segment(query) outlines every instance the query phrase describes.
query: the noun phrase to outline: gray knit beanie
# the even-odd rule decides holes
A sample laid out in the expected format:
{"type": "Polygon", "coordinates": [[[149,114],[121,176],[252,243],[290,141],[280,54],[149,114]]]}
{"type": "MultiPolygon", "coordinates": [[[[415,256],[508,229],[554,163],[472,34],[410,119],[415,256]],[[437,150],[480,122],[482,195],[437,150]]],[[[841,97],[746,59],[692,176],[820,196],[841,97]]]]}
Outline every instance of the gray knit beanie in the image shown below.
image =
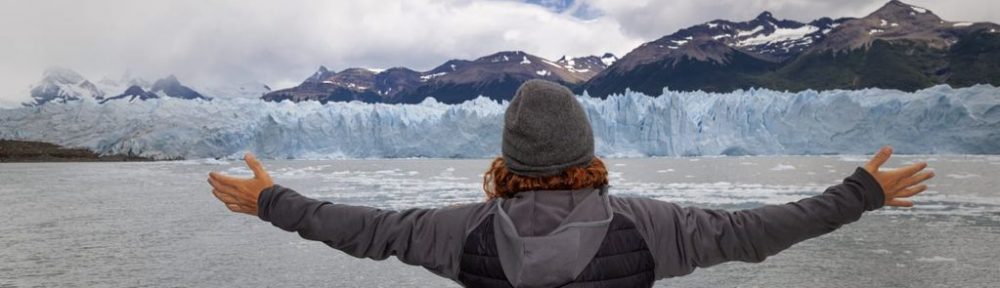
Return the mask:
{"type": "Polygon", "coordinates": [[[585,112],[569,89],[559,84],[543,80],[536,79],[527,81],[520,86],[506,111],[502,140],[502,156],[508,169],[515,174],[533,177],[540,177],[556,175],[571,167],[589,165],[594,156],[594,139],[592,129],[585,112]]]}

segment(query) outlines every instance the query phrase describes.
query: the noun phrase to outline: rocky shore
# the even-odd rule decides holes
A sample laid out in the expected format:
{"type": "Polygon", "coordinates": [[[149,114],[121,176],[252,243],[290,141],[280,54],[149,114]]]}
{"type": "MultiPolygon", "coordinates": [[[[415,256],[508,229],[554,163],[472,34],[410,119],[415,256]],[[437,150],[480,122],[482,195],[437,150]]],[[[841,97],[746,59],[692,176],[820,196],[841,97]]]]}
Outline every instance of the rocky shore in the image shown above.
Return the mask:
{"type": "Polygon", "coordinates": [[[43,142],[11,140],[0,140],[0,162],[98,162],[153,161],[153,159],[144,157],[129,155],[99,155],[87,149],[77,148],[67,148],[55,144],[43,142]]]}

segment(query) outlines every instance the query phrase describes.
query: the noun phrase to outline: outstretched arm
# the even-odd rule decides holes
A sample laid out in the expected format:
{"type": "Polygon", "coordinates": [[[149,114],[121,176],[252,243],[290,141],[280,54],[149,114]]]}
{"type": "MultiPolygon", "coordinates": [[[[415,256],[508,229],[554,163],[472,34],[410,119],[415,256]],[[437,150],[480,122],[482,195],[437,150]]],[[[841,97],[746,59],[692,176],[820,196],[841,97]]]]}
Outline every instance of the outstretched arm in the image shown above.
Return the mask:
{"type": "Polygon", "coordinates": [[[891,148],[885,147],[862,168],[858,168],[853,175],[848,177],[840,184],[830,187],[820,195],[781,205],[770,205],[748,210],[737,211],[713,210],[690,207],[680,207],[672,203],[642,198],[624,199],[642,229],[656,261],[656,274],[658,279],[688,274],[698,267],[706,267],[728,261],[759,262],[801,241],[828,233],[844,225],[858,220],[864,212],[878,209],[884,206],[912,206],[913,202],[903,199],[924,191],[927,187],[920,183],[932,177],[933,173],[928,171],[922,172],[927,163],[919,163],[893,170],[882,170],[878,169],[891,157],[891,148]]]}
{"type": "Polygon", "coordinates": [[[246,163],[255,173],[255,178],[243,179],[223,175],[214,172],[210,174],[209,182],[213,187],[213,193],[233,211],[254,215],[284,230],[298,233],[302,238],[319,241],[355,257],[381,260],[395,255],[404,263],[422,266],[439,275],[456,280],[465,230],[475,216],[485,210],[486,204],[482,203],[436,209],[410,209],[396,212],[368,207],[337,204],[305,197],[288,188],[273,184],[259,162],[248,154],[246,163]]]}

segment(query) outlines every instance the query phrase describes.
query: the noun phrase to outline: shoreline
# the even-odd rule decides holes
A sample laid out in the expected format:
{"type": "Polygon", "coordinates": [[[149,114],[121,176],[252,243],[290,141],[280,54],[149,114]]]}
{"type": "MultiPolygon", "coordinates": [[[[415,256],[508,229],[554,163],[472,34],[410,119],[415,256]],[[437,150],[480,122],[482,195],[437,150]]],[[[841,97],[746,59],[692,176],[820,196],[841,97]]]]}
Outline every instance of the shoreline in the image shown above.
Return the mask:
{"type": "Polygon", "coordinates": [[[90,150],[82,148],[70,148],[51,143],[35,141],[10,140],[2,139],[0,142],[0,163],[34,163],[57,162],[150,162],[159,160],[145,157],[130,155],[100,155],[90,150]]]}

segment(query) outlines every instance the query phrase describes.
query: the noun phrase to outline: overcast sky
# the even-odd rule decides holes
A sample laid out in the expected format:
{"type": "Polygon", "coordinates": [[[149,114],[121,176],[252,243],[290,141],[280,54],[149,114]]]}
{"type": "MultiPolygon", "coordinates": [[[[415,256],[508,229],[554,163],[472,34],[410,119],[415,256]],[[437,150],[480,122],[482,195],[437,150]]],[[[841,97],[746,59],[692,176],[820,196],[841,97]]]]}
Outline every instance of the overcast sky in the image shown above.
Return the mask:
{"type": "MultiPolygon", "coordinates": [[[[424,71],[452,58],[471,59],[502,50],[521,50],[554,60],[562,55],[580,56],[610,52],[620,56],[642,43],[692,25],[716,19],[747,20],[768,9],[777,18],[807,21],[820,17],[862,17],[887,2],[879,0],[573,0],[484,1],[450,0],[309,1],[212,1],[198,0],[98,1],[0,0],[0,103],[9,105],[27,100],[29,87],[37,82],[46,66],[59,66],[76,70],[92,81],[107,77],[118,80],[126,70],[151,80],[170,74],[195,87],[220,83],[261,82],[278,89],[295,85],[322,64],[336,71],[349,67],[386,68],[400,65],[424,71]]],[[[947,20],[1000,22],[1000,0],[915,0],[904,2],[925,7],[947,20]]]]}

